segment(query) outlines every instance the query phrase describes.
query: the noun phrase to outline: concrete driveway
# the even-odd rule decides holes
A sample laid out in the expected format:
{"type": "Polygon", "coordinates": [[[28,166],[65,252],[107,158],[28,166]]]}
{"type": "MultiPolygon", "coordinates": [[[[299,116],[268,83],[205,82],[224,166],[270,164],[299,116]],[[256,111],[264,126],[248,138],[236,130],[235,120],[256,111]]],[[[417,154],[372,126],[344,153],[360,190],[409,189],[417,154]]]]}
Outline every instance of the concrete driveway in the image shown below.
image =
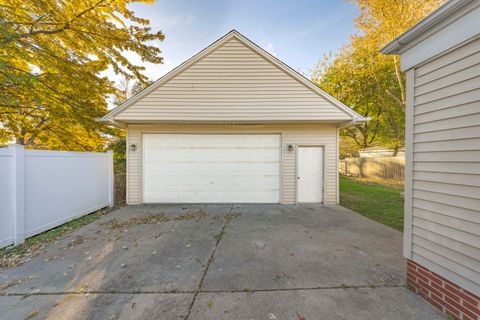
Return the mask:
{"type": "Polygon", "coordinates": [[[65,236],[23,265],[9,269],[0,269],[0,307],[2,319],[244,319],[291,319],[300,320],[323,319],[443,319],[437,312],[404,287],[405,262],[401,255],[402,238],[400,233],[338,206],[306,205],[154,205],[126,207],[114,212],[65,236]]]}

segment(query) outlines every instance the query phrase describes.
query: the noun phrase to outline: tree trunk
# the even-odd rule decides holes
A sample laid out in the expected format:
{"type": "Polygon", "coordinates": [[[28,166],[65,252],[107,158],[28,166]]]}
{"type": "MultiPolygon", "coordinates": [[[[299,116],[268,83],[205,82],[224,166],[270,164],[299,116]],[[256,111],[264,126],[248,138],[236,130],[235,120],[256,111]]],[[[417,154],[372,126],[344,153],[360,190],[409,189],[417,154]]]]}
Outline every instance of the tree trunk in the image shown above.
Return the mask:
{"type": "Polygon", "coordinates": [[[19,145],[25,145],[25,141],[24,137],[16,137],[16,141],[15,143],[19,145]]]}
{"type": "Polygon", "coordinates": [[[393,155],[393,157],[396,157],[398,155],[399,147],[397,143],[394,148],[393,155]]]}

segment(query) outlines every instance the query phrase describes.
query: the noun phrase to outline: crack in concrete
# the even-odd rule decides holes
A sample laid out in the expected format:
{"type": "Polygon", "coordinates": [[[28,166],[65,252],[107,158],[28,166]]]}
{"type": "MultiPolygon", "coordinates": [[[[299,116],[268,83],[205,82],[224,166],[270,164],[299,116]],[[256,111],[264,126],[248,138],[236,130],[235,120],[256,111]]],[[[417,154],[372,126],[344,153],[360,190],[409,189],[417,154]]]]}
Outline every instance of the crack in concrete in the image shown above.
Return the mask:
{"type": "Polygon", "coordinates": [[[0,297],[19,296],[25,297],[32,296],[38,296],[61,295],[91,295],[89,294],[96,295],[94,294],[101,295],[123,295],[132,294],[132,295],[139,294],[193,294],[195,291],[170,290],[151,290],[145,291],[141,290],[137,291],[116,291],[100,290],[96,291],[95,290],[91,291],[70,291],[42,292],[20,293],[0,293],[0,297]]]}
{"type": "Polygon", "coordinates": [[[277,292],[300,291],[311,291],[322,290],[343,289],[347,290],[348,289],[361,289],[365,288],[369,289],[386,288],[404,288],[406,285],[342,285],[338,286],[330,286],[308,287],[286,288],[272,288],[254,289],[232,290],[203,290],[199,293],[246,293],[269,292],[277,292]]]}
{"type": "Polygon", "coordinates": [[[223,237],[226,226],[228,225],[231,220],[230,216],[234,206],[234,204],[232,204],[228,214],[225,215],[225,221],[223,226],[220,232],[216,237],[215,235],[216,242],[213,250],[209,258],[204,271],[197,287],[197,288],[194,293],[186,315],[185,314],[184,320],[188,320],[190,316],[191,312],[196,301],[197,297],[201,290],[203,285],[204,279],[208,271],[210,266],[214,259],[214,256],[220,242],[223,237]]]}
{"type": "Polygon", "coordinates": [[[273,288],[233,290],[196,290],[192,291],[172,290],[127,291],[110,291],[106,290],[92,291],[86,291],[44,292],[22,293],[0,293],[0,297],[17,296],[27,297],[30,296],[55,295],[74,295],[97,294],[113,295],[138,294],[183,294],[216,293],[244,293],[251,294],[259,292],[277,292],[300,291],[333,290],[331,289],[351,289],[355,290],[358,289],[397,288],[404,288],[406,285],[341,285],[339,286],[329,286],[307,287],[285,288],[273,288]]]}

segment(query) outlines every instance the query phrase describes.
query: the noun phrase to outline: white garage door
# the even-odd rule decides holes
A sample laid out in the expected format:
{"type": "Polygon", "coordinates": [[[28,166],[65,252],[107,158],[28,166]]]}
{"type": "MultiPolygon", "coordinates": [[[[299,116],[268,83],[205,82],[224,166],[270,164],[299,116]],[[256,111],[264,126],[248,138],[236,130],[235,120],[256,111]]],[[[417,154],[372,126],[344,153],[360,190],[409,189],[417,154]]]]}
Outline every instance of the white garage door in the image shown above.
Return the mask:
{"type": "Polygon", "coordinates": [[[278,203],[280,199],[280,136],[272,134],[147,134],[143,135],[144,153],[144,202],[150,203],[278,203]]]}

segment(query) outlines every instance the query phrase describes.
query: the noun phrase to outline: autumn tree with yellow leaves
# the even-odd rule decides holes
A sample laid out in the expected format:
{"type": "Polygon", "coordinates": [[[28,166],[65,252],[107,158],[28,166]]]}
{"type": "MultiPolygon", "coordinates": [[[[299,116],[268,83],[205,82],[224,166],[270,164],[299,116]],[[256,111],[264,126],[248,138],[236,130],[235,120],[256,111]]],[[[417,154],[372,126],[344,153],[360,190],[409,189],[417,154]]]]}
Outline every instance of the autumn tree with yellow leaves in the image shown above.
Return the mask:
{"type": "Polygon", "coordinates": [[[441,4],[442,0],[350,0],[360,8],[360,14],[355,21],[357,33],[351,36],[349,44],[343,46],[338,54],[325,56],[314,69],[312,73],[312,80],[325,90],[361,114],[373,118],[365,124],[343,130],[342,135],[342,140],[349,150],[343,150],[347,154],[353,149],[365,148],[377,145],[389,147],[396,150],[404,145],[404,129],[406,100],[405,85],[405,75],[401,72],[399,57],[382,55],[379,50],[384,46],[431,12],[441,4]]]}
{"type": "Polygon", "coordinates": [[[127,51],[138,54],[144,62],[162,63],[158,43],[164,39],[162,32],[152,32],[148,20],[138,17],[126,6],[133,2],[153,2],[148,0],[79,0],[71,1],[49,0],[35,1],[13,0],[0,0],[0,144],[12,141],[32,147],[69,150],[98,150],[105,146],[104,136],[112,130],[94,120],[107,112],[108,98],[119,94],[113,83],[101,73],[110,67],[117,75],[146,84],[147,78],[143,73],[144,67],[133,64],[124,56],[127,51]]]}

